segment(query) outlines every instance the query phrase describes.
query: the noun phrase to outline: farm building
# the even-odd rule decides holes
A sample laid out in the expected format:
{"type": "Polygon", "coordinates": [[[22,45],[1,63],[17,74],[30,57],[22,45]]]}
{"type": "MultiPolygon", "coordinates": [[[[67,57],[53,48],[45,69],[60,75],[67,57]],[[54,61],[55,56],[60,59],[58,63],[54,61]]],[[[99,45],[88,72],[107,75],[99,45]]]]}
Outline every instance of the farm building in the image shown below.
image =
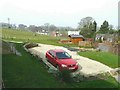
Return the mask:
{"type": "Polygon", "coordinates": [[[81,35],[69,35],[68,37],[70,38],[70,42],[75,43],[73,44],[78,44],[80,40],[81,41],[84,41],[84,37],[81,35]]]}

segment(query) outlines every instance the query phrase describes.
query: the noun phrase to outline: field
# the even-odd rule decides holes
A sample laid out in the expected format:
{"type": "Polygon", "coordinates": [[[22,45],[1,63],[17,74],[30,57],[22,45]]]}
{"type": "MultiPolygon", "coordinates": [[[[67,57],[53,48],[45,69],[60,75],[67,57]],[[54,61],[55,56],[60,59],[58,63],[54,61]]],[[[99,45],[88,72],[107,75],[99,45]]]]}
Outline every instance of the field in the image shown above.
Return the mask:
{"type": "Polygon", "coordinates": [[[120,58],[120,56],[115,55],[110,53],[104,52],[99,52],[91,51],[87,51],[85,52],[79,52],[78,54],[82,56],[87,57],[94,60],[98,61],[107,65],[113,68],[116,68],[120,66],[119,64],[118,66],[119,62],[118,64],[118,58],[120,58]]]}
{"type": "Polygon", "coordinates": [[[55,45],[60,46],[77,46],[73,44],[65,44],[67,45],[59,43],[58,42],[62,39],[68,39],[66,38],[60,37],[56,37],[52,36],[44,35],[37,34],[33,32],[26,31],[13,29],[4,29],[1,31],[0,29],[0,31],[2,34],[2,39],[6,40],[15,41],[30,42],[40,43],[47,44],[55,45]]]}
{"type": "Polygon", "coordinates": [[[118,83],[116,82],[114,78],[110,77],[109,77],[104,80],[96,80],[84,81],[77,83],[65,83],[61,82],[55,78],[52,74],[48,73],[46,67],[45,69],[45,65],[37,58],[32,56],[23,49],[22,44],[15,44],[15,45],[17,49],[22,55],[23,56],[17,56],[13,54],[3,54],[2,62],[3,76],[3,80],[6,88],[116,88],[118,87],[118,83]]]}

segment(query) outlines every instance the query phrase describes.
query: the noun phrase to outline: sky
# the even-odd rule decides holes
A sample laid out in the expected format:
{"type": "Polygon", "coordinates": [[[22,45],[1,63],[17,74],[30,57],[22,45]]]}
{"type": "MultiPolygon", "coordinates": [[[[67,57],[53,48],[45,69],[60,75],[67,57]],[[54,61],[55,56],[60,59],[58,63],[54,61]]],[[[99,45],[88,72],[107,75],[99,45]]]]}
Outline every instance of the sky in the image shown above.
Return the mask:
{"type": "Polygon", "coordinates": [[[10,23],[18,25],[19,24],[24,24],[28,26],[30,25],[34,25],[38,26],[43,25],[46,23],[54,24],[56,26],[62,26],[66,27],[69,26],[75,28],[79,27],[78,26],[78,21],[79,23],[81,19],[86,17],[89,16],[94,18],[100,28],[100,26],[104,20],[106,20],[110,23],[108,24],[115,26],[113,27],[117,27],[118,25],[118,3],[120,0],[0,0],[0,13],[1,11],[0,18],[0,22],[4,22],[6,23],[8,22],[7,19],[10,18],[10,23]]]}

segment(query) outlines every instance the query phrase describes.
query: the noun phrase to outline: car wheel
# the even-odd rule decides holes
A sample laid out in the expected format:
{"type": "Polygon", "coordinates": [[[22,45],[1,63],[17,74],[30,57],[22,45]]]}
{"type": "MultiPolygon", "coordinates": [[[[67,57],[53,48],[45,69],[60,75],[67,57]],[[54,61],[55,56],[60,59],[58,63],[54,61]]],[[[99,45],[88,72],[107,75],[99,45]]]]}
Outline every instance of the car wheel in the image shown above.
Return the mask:
{"type": "Polygon", "coordinates": [[[56,67],[59,72],[59,66],[57,65],[56,67]]]}
{"type": "Polygon", "coordinates": [[[48,58],[46,56],[46,60],[49,62],[48,58]]]}

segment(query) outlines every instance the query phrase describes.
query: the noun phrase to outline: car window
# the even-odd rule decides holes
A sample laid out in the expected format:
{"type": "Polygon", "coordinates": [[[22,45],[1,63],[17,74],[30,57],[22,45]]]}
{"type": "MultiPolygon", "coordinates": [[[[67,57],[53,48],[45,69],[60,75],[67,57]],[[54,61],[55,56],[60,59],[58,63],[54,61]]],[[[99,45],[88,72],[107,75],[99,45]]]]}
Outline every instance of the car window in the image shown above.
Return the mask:
{"type": "Polygon", "coordinates": [[[53,51],[49,51],[49,54],[54,57],[55,57],[54,52],[53,51]]]}
{"type": "Polygon", "coordinates": [[[56,55],[59,59],[70,58],[72,57],[66,52],[57,52],[56,55]]]}
{"type": "Polygon", "coordinates": [[[51,55],[52,55],[51,51],[47,52],[51,55]]]}

